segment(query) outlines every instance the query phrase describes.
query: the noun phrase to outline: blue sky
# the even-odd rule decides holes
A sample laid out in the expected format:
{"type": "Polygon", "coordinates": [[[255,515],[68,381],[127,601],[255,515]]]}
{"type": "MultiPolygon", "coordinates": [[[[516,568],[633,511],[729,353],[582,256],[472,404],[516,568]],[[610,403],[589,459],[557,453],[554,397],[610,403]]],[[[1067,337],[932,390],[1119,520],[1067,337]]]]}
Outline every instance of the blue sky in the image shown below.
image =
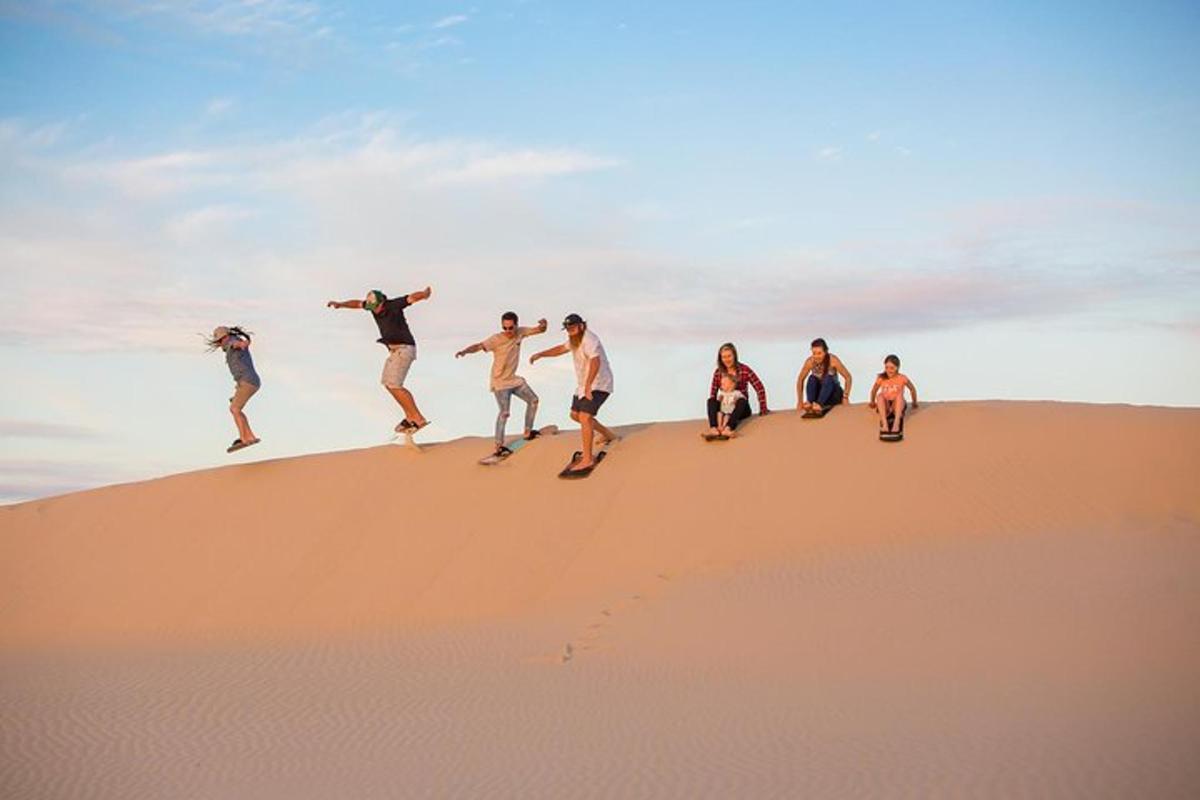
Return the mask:
{"type": "MultiPolygon", "coordinates": [[[[794,378],[811,338],[824,335],[856,374],[858,400],[885,353],[898,352],[927,399],[1023,398],[1196,405],[1200,335],[1200,7],[1186,3],[332,3],[282,1],[0,3],[0,365],[9,379],[0,401],[0,501],[226,463],[228,374],[194,334],[238,322],[256,333],[254,352],[266,386],[248,409],[264,442],[240,461],[381,443],[397,416],[377,380],[382,356],[369,318],[323,307],[376,286],[395,294],[434,284],[434,299],[410,313],[421,351],[410,382],[440,439],[488,432],[494,414],[484,357],[454,361],[453,351],[488,334],[508,307],[530,320],[580,311],[609,345],[618,387],[605,413],[615,422],[699,416],[716,345],[732,338],[766,381],[775,408],[794,405],[794,378]]],[[[563,423],[572,384],[568,362],[523,370],[542,396],[545,421],[563,423]]]]}

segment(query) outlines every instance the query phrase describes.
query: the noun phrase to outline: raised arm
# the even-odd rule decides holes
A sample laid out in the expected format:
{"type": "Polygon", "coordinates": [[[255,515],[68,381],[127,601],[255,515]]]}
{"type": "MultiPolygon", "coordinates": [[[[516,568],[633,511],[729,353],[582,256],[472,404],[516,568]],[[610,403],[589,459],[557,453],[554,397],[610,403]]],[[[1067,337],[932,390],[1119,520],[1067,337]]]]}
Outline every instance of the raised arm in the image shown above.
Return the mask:
{"type": "Polygon", "coordinates": [[[363,309],[363,301],[359,299],[340,301],[331,300],[327,302],[327,307],[334,309],[363,309]]]}
{"type": "Polygon", "coordinates": [[[534,354],[530,358],[531,365],[541,358],[556,357],[568,353],[570,348],[567,344],[562,344],[534,354]]]}
{"type": "Polygon", "coordinates": [[[526,336],[539,335],[545,333],[548,328],[548,322],[545,318],[539,320],[536,326],[522,328],[523,335],[526,336]]]}
{"type": "Polygon", "coordinates": [[[455,358],[460,358],[468,354],[472,354],[484,350],[483,342],[478,342],[468,346],[457,352],[456,351],[455,358]]]}
{"type": "Polygon", "coordinates": [[[432,294],[432,289],[428,285],[425,289],[407,294],[407,300],[410,305],[417,302],[428,299],[432,294]]]}
{"type": "Polygon", "coordinates": [[[812,358],[811,356],[806,359],[798,376],[796,384],[797,404],[798,409],[803,406],[804,400],[805,380],[811,371],[812,363],[812,358]]]}

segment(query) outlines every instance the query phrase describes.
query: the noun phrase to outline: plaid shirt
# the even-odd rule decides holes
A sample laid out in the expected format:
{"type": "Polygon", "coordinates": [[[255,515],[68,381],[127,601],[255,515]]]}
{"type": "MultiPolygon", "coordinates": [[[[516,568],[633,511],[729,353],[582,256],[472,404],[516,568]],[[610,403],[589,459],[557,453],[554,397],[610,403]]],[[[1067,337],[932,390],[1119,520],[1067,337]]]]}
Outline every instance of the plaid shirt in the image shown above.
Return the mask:
{"type": "MultiPolygon", "coordinates": [[[[745,364],[738,364],[737,384],[736,388],[744,394],[748,395],[747,384],[753,387],[757,395],[760,414],[768,412],[768,406],[765,388],[753,370],[745,364]]],[[[722,376],[725,372],[723,368],[719,368],[714,371],[709,398],[715,398],[720,385],[722,376]]]]}

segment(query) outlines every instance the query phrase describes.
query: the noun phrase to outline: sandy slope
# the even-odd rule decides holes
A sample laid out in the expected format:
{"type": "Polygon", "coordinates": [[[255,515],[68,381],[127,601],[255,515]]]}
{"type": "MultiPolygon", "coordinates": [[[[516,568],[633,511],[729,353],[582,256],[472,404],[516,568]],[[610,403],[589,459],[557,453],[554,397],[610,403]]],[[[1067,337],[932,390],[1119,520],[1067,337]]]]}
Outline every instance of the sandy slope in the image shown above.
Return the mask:
{"type": "Polygon", "coordinates": [[[788,412],[753,421],[739,442],[704,445],[691,422],[633,427],[592,479],[568,484],[553,477],[578,441],[571,433],[537,443],[500,468],[476,467],[484,440],[462,440],[414,453],[386,447],[205,471],[0,509],[0,712],[0,795],[17,797],[776,796],[1195,796],[1200,790],[1195,747],[1200,733],[1200,411],[1039,403],[946,403],[922,408],[902,445],[881,445],[860,406],[809,423],[788,412]]]}

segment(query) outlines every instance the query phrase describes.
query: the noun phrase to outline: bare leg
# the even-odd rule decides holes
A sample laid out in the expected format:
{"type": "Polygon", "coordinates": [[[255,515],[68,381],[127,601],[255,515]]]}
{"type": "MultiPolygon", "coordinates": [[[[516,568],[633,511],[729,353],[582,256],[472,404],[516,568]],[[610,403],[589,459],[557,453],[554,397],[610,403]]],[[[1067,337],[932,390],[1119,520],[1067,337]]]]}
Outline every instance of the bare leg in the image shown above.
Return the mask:
{"type": "Polygon", "coordinates": [[[901,393],[894,399],[892,407],[894,418],[891,432],[895,433],[899,432],[902,421],[906,408],[904,397],[901,393]]]}
{"type": "Polygon", "coordinates": [[[593,415],[581,412],[575,412],[571,415],[581,423],[582,454],[579,460],[572,467],[576,469],[581,469],[591,466],[595,463],[593,456],[593,440],[595,429],[595,421],[593,415]]]}
{"type": "Polygon", "coordinates": [[[412,395],[407,389],[400,387],[386,387],[389,392],[403,409],[407,419],[419,425],[424,425],[427,421],[418,408],[412,395]]]}
{"type": "Polygon", "coordinates": [[[876,399],[876,406],[879,416],[879,424],[881,433],[887,431],[887,420],[888,406],[886,398],[880,392],[876,399]]]}
{"type": "Polygon", "coordinates": [[[594,430],[600,433],[604,440],[603,444],[608,444],[614,441],[618,438],[614,432],[602,424],[593,416],[591,419],[594,430]]]}
{"type": "Polygon", "coordinates": [[[242,410],[231,405],[230,410],[238,430],[240,440],[244,443],[248,443],[258,441],[250,426],[248,419],[242,410]]]}

